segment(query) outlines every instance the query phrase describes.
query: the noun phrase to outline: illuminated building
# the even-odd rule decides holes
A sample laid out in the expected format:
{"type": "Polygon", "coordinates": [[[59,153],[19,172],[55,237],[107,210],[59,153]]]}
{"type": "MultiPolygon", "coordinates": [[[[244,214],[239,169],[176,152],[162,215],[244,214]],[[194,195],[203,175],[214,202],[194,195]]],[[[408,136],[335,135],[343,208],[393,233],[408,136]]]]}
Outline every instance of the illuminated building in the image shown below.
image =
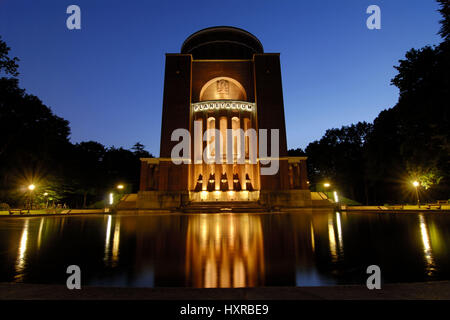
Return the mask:
{"type": "Polygon", "coordinates": [[[309,207],[314,205],[307,184],[306,157],[288,157],[287,148],[280,61],[279,53],[264,53],[263,46],[255,36],[244,30],[231,27],[212,27],[194,33],[185,40],[179,53],[166,54],[160,153],[160,158],[142,158],[141,165],[140,190],[135,200],[137,209],[163,209],[204,208],[208,206],[236,205],[245,201],[251,206],[258,206],[262,209],[277,207],[309,207]],[[174,164],[171,151],[181,142],[171,136],[179,129],[186,129],[190,135],[190,152],[182,164],[174,164]],[[262,174],[261,169],[271,165],[266,162],[275,159],[279,162],[276,174],[262,174]],[[261,154],[262,137],[260,129],[266,129],[267,154],[261,154]],[[278,154],[273,155],[271,135],[277,129],[278,154]],[[215,160],[208,164],[202,156],[204,151],[215,160]],[[227,133],[242,128],[244,135],[227,133]],[[253,128],[255,135],[248,134],[253,128]]]}

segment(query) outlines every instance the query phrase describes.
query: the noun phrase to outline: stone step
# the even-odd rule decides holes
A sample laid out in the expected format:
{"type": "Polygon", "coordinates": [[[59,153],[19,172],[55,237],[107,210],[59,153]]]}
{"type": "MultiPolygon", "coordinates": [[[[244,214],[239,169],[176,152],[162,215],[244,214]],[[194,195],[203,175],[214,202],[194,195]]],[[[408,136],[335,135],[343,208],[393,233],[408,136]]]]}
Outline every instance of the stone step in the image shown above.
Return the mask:
{"type": "Polygon", "coordinates": [[[218,202],[206,201],[204,202],[193,202],[188,204],[182,208],[183,212],[191,213],[200,212],[216,213],[233,212],[264,212],[269,210],[257,202],[251,201],[236,201],[218,202]]]}

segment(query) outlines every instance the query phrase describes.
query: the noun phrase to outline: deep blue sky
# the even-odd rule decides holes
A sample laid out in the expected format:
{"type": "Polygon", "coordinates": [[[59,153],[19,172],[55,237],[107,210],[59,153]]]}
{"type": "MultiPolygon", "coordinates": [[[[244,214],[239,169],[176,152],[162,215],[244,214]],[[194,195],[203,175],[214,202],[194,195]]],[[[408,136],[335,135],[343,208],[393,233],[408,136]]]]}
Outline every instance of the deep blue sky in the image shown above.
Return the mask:
{"type": "Polygon", "coordinates": [[[372,121],[381,110],[391,107],[397,102],[398,90],[389,83],[395,72],[393,67],[409,48],[440,43],[438,34],[440,16],[436,11],[438,7],[434,0],[332,0],[288,1],[282,0],[172,1],[64,0],[44,1],[0,0],[0,34],[12,49],[11,53],[20,58],[20,85],[30,93],[35,94],[58,115],[70,121],[72,142],[94,140],[112,146],[129,148],[139,140],[155,155],[159,154],[163,84],[165,53],[179,52],[182,43],[187,36],[202,28],[218,25],[229,25],[246,29],[260,39],[266,52],[281,52],[281,57],[286,121],[289,147],[305,147],[308,143],[320,138],[327,129],[362,121],[372,121]],[[66,27],[66,8],[71,4],[80,5],[82,13],[82,30],[70,32],[66,27]],[[366,8],[372,4],[380,5],[382,13],[382,30],[368,30],[366,26],[366,8]]]}

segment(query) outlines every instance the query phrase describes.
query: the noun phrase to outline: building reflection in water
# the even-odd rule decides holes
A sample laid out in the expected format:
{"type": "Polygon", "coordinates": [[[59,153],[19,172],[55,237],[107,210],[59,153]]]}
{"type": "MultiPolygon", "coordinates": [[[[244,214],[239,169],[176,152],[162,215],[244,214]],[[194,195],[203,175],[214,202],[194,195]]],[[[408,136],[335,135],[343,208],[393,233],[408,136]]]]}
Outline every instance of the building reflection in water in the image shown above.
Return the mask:
{"type": "Polygon", "coordinates": [[[50,283],[60,281],[61,273],[70,264],[88,265],[89,273],[85,272],[85,283],[91,285],[106,285],[140,287],[241,287],[264,286],[309,286],[360,283],[360,270],[364,270],[373,259],[384,262],[384,277],[390,281],[403,281],[446,280],[449,276],[449,243],[450,227],[449,220],[444,215],[431,213],[404,215],[379,215],[359,213],[353,214],[317,210],[290,214],[189,214],[115,215],[79,217],[33,217],[22,219],[3,219],[7,222],[0,226],[0,233],[8,235],[8,241],[0,242],[0,282],[23,282],[50,283]],[[408,265],[408,271],[399,268],[408,265]]]}
{"type": "Polygon", "coordinates": [[[212,215],[203,214],[189,216],[186,241],[186,262],[185,269],[187,286],[207,288],[214,287],[243,287],[262,286],[264,282],[264,255],[262,226],[260,216],[254,215],[212,215]]]}
{"type": "Polygon", "coordinates": [[[15,271],[16,272],[15,281],[19,282],[23,279],[25,266],[26,266],[26,254],[28,242],[28,237],[29,219],[25,220],[23,229],[18,250],[18,254],[16,262],[15,271]]]}
{"type": "Polygon", "coordinates": [[[425,219],[423,214],[419,214],[421,236],[423,247],[424,259],[425,257],[427,276],[431,276],[435,270],[435,266],[432,249],[429,234],[428,227],[425,219]]]}

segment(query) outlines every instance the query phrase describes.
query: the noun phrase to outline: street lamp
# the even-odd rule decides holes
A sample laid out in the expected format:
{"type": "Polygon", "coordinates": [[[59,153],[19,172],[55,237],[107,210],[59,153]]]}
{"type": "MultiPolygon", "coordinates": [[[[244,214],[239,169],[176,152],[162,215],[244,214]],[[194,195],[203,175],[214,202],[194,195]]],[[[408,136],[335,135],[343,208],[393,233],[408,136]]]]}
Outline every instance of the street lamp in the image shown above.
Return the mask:
{"type": "Polygon", "coordinates": [[[418,189],[419,185],[420,185],[418,181],[413,181],[412,183],[415,188],[416,193],[417,201],[418,206],[420,207],[420,202],[419,198],[418,189]]]}
{"type": "Polygon", "coordinates": [[[324,188],[324,192],[327,198],[329,198],[329,197],[327,193],[327,189],[332,185],[328,182],[326,182],[323,184],[324,188]]]}
{"type": "Polygon", "coordinates": [[[123,184],[119,184],[118,186],[117,184],[117,189],[121,190],[124,189],[124,185],[123,184]]]}
{"type": "Polygon", "coordinates": [[[29,205],[28,212],[28,214],[31,208],[32,210],[33,198],[33,191],[35,190],[35,186],[34,184],[30,184],[28,187],[29,193],[29,205]]]}
{"type": "Polygon", "coordinates": [[[339,202],[339,198],[337,192],[338,191],[334,191],[333,195],[334,193],[334,197],[335,203],[338,203],[339,202]]]}
{"type": "Polygon", "coordinates": [[[46,210],[48,207],[48,200],[49,202],[48,196],[48,192],[46,192],[42,195],[45,197],[46,203],[46,210]]]}

